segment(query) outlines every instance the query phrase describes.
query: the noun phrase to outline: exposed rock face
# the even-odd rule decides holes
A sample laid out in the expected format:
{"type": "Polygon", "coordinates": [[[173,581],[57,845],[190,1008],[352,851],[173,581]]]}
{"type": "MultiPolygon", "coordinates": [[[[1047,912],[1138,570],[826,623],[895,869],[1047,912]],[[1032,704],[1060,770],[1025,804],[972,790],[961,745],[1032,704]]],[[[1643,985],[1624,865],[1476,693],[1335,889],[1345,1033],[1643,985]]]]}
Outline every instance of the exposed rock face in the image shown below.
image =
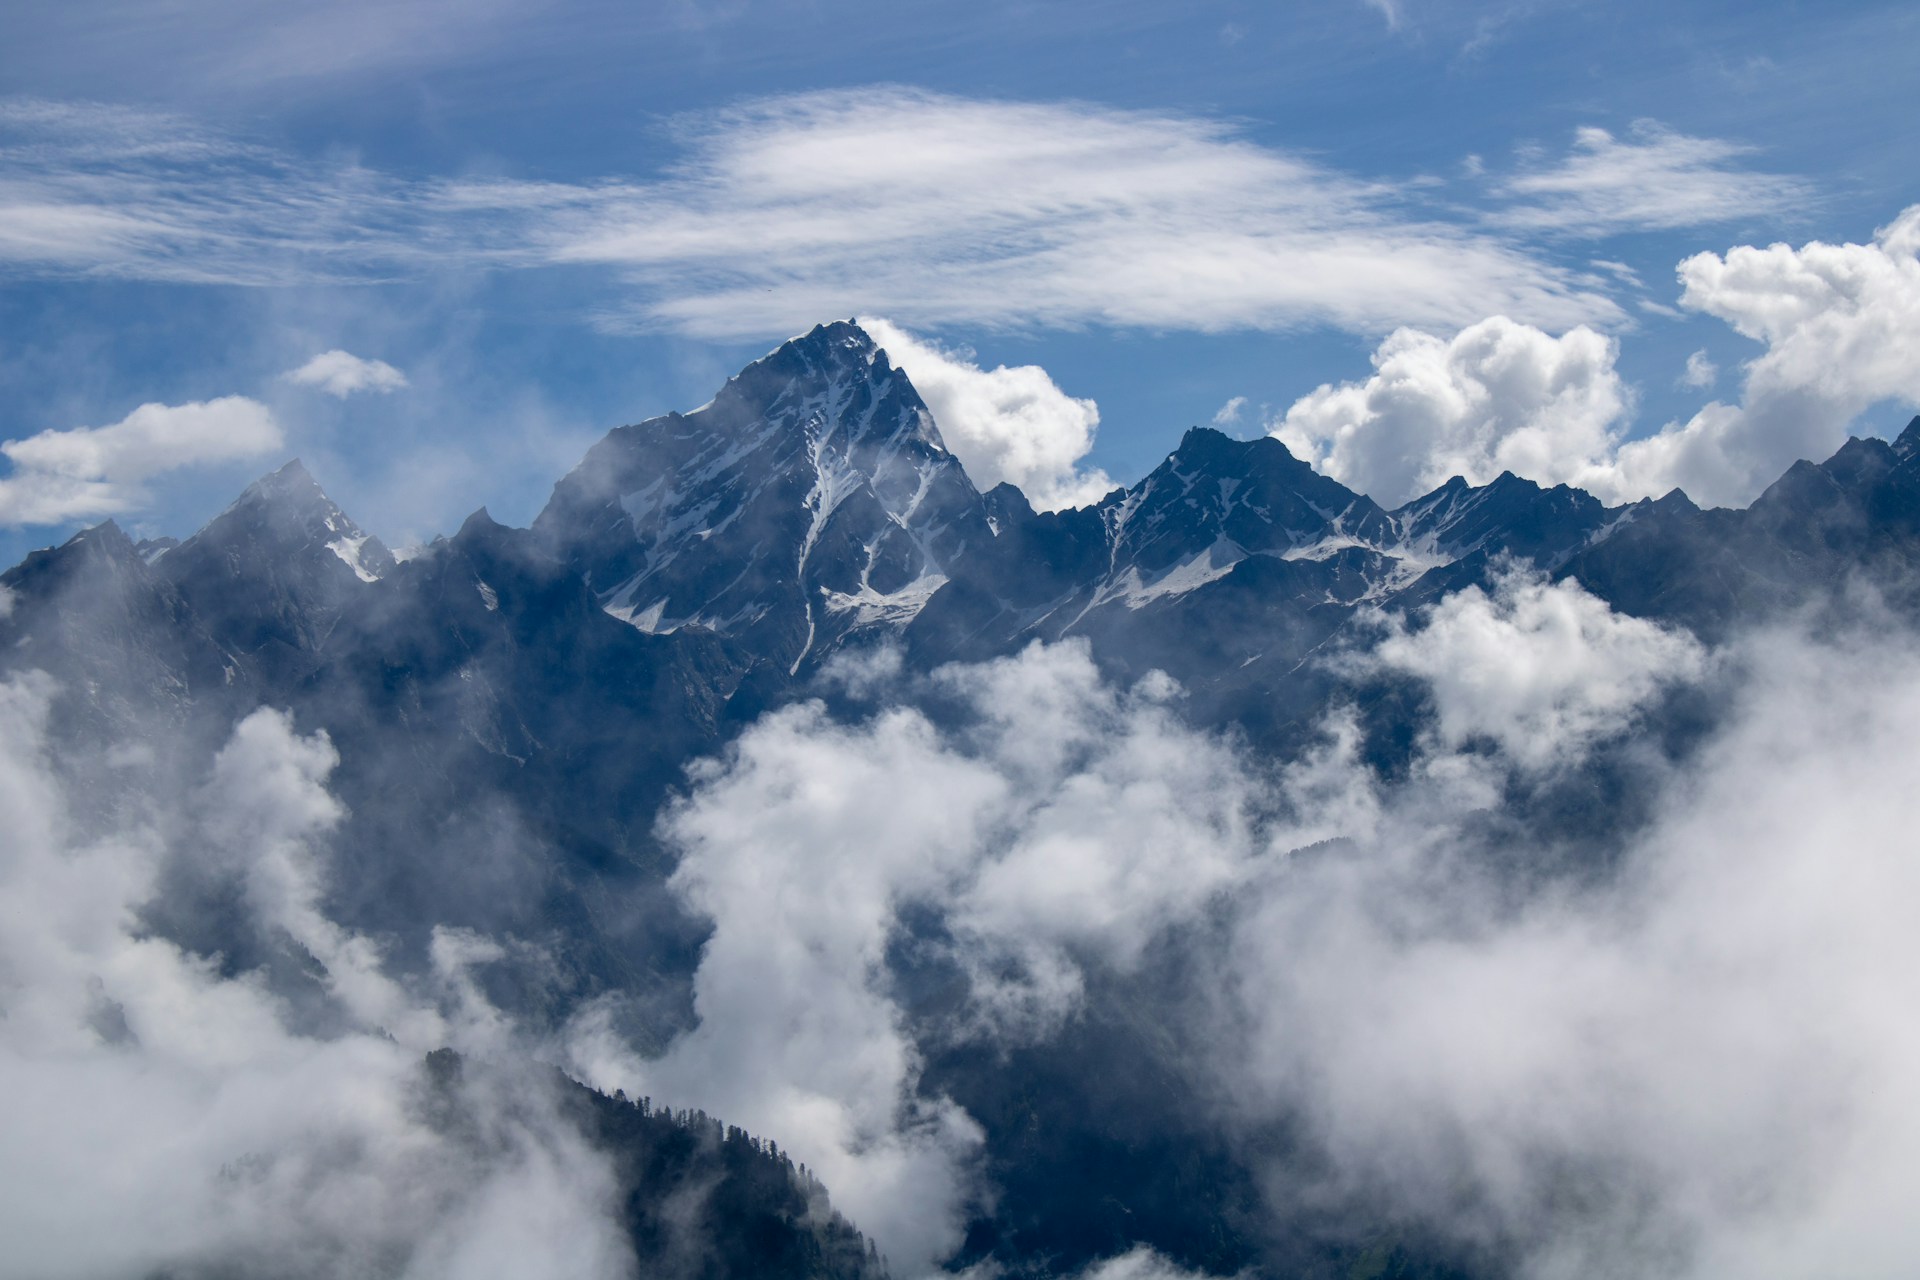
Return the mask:
{"type": "Polygon", "coordinates": [[[707,406],[686,415],[674,414],[610,432],[560,484],[533,527],[560,559],[580,574],[607,612],[655,635],[691,626],[738,638],[753,652],[796,673],[808,657],[853,629],[906,623],[947,579],[949,566],[992,537],[986,506],[948,451],[917,392],[865,333],[849,322],[820,327],[744,370],[707,406]]]}

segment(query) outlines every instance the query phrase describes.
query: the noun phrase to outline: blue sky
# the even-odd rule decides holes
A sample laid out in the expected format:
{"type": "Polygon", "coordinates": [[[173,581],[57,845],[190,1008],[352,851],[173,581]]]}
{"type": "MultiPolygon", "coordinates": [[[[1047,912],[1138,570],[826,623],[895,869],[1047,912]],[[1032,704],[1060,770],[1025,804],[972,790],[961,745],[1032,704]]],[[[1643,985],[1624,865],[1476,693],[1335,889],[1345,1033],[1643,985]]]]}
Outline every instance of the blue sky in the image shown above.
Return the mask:
{"type": "Polygon", "coordinates": [[[942,385],[967,464],[1061,496],[1138,478],[1196,422],[1280,435],[1326,470],[1389,501],[1454,470],[1480,481],[1504,467],[1623,499],[1681,484],[1703,501],[1741,502],[1792,457],[1904,424],[1920,389],[1900,350],[1920,350],[1920,273],[1900,215],[1920,199],[1911,77],[1920,13],[1904,4],[1306,2],[1297,4],[619,4],[537,0],[52,5],[15,3],[0,57],[0,428],[13,471],[0,479],[1,559],[111,514],[137,533],[188,533],[253,477],[297,453],[355,517],[396,544],[450,530],[477,505],[524,524],[588,444],[609,426],[704,402],[727,375],[790,333],[845,314],[887,318],[924,347],[908,371],[942,385]],[[1054,432],[1050,461],[1011,461],[1007,431],[1054,432]],[[1047,372],[993,383],[999,365],[1047,372]]]}

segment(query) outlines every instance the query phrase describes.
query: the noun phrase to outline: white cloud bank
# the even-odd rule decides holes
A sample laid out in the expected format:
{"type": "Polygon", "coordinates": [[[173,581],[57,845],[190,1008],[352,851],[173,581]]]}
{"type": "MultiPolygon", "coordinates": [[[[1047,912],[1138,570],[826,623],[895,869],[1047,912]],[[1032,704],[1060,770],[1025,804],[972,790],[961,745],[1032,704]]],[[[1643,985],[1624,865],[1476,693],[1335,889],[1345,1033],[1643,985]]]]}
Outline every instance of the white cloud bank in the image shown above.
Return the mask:
{"type": "Polygon", "coordinates": [[[156,475],[181,468],[255,458],[281,448],[284,436],[268,407],[247,397],[230,396],[175,406],[144,403],[119,422],[107,426],[44,431],[34,436],[0,443],[0,452],[12,462],[13,471],[0,480],[0,525],[53,524],[122,512],[144,502],[143,482],[156,475]]]}
{"type": "Polygon", "coordinates": [[[1078,463],[1092,447],[1100,416],[1094,401],[1067,396],[1039,366],[980,368],[965,353],[950,351],[913,336],[885,319],[864,316],[859,323],[905,372],[928,405],[947,447],[959,460],[976,487],[984,491],[1004,481],[1020,488],[1039,511],[1090,505],[1115,486],[1101,469],[1078,470],[1078,463]]]}
{"type": "Polygon", "coordinates": [[[401,370],[383,361],[359,357],[340,349],[333,349],[315,356],[297,369],[288,372],[283,376],[293,384],[311,387],[341,399],[362,391],[387,394],[410,385],[401,370]]]}
{"type": "MultiPolygon", "coordinates": [[[[1739,405],[1711,402],[1689,419],[1639,439],[1624,439],[1633,399],[1615,367],[1615,341],[1582,326],[1560,336],[1499,316],[1444,338],[1405,328],[1381,343],[1368,381],[1318,387],[1270,425],[1271,432],[1326,473],[1392,506],[1459,474],[1478,485],[1506,469],[1543,483],[1571,483],[1613,503],[1660,495],[1678,486],[1703,505],[1745,505],[1798,459],[1825,460],[1846,438],[1849,425],[1871,406],[1888,401],[1920,405],[1920,311],[1920,205],[1878,231],[1871,244],[1746,246],[1692,257],[1679,264],[1683,307],[1720,318],[1766,349],[1746,366],[1739,405]]],[[[1716,370],[1699,354],[1688,363],[1688,381],[1704,386],[1716,370]]]]}
{"type": "Polygon", "coordinates": [[[1590,488],[1606,499],[1617,496],[1608,471],[1619,427],[1632,401],[1629,390],[1615,369],[1616,341],[1582,325],[1557,338],[1535,327],[1498,315],[1470,326],[1448,340],[1408,328],[1393,333],[1372,356],[1376,374],[1363,383],[1324,385],[1292,405],[1269,429],[1295,453],[1325,473],[1391,507],[1431,490],[1456,474],[1481,485],[1507,470],[1545,484],[1570,483],[1590,488]]]}
{"type": "MultiPolygon", "coordinates": [[[[1322,747],[1270,774],[1225,741],[1181,727],[1164,677],[1125,691],[1104,684],[1083,647],[1062,645],[934,677],[960,722],[945,731],[908,708],[840,724],[814,704],[772,714],[706,771],[664,829],[684,857],[674,884],[715,926],[696,981],[700,1026],[651,1063],[624,1058],[599,1023],[582,1022],[575,1049],[608,1084],[662,1088],[748,1118],[818,1169],[912,1276],[953,1245],[979,1139],[952,1101],[919,1093],[921,1053],[888,971],[888,947],[909,915],[941,919],[971,993],[966,1014],[940,1034],[1044,1040],[1077,1005],[1086,964],[1131,973],[1154,938],[1187,938],[1203,960],[1181,1007],[1205,1012],[1181,1067],[1227,1127],[1286,1120],[1330,1158],[1270,1168],[1273,1212],[1345,1203],[1513,1253],[1527,1276],[1903,1275],[1920,1240],[1907,1207],[1920,1184],[1920,1105],[1905,1085],[1920,1069],[1906,986],[1920,955],[1908,918],[1920,881],[1909,847],[1920,804],[1905,784],[1920,677],[1911,642],[1760,638],[1724,656],[1740,677],[1722,679],[1692,640],[1613,613],[1576,586],[1512,575],[1393,627],[1370,661],[1427,683],[1438,715],[1405,775],[1388,779],[1365,764],[1353,724],[1335,716],[1322,747]],[[1563,776],[1603,741],[1621,744],[1669,689],[1706,678],[1738,691],[1727,721],[1684,767],[1636,756],[1658,802],[1611,874],[1569,881],[1490,871],[1482,843],[1514,777],[1563,776]]],[[[1180,1275],[1162,1258],[1140,1249],[1091,1270],[1099,1277],[1180,1275]]],[[[852,683],[871,692],[892,668],[882,663],[852,683]]]]}
{"type": "Polygon", "coordinates": [[[1799,456],[1821,460],[1845,440],[1850,422],[1881,401],[1920,406],[1920,363],[1911,358],[1920,341],[1920,204],[1905,210],[1867,243],[1739,246],[1722,255],[1702,252],[1679,264],[1683,307],[1719,318],[1766,349],[1747,365],[1740,405],[1710,404],[1689,420],[1622,449],[1623,469],[1670,479],[1704,503],[1738,503],[1753,497],[1799,456]]]}
{"type": "MultiPolygon", "coordinates": [[[[763,718],[723,759],[696,772],[694,793],[662,826],[683,859],[671,883],[714,927],[695,981],[698,1028],[646,1063],[623,1052],[596,1015],[576,1025],[576,1062],[599,1085],[682,1097],[771,1134],[825,1178],[839,1204],[914,1276],[956,1246],[981,1134],[954,1102],[919,1092],[920,1057],[887,969],[887,951],[908,909],[936,909],[953,939],[951,959],[968,974],[970,1001],[946,1033],[1026,1041],[1048,1037],[1079,1004],[1085,963],[1131,972],[1154,939],[1261,883],[1291,847],[1379,830],[1385,805],[1373,780],[1349,762],[1317,757],[1292,766],[1280,794],[1231,742],[1184,727],[1174,710],[1179,690],[1159,672],[1123,691],[1104,682],[1083,643],[1069,643],[935,673],[933,687],[965,711],[963,727],[943,732],[917,710],[893,707],[861,725],[835,723],[818,703],[792,707],[763,718]],[[1296,815],[1277,829],[1267,824],[1286,807],[1296,815]]],[[[1416,674],[1447,665],[1442,737],[1428,771],[1437,795],[1485,796],[1496,768],[1453,748],[1484,736],[1529,770],[1550,769],[1626,723],[1699,664],[1690,642],[1610,611],[1572,584],[1551,586],[1518,575],[1450,602],[1419,633],[1396,631],[1379,661],[1416,674]]],[[[900,668],[884,660],[843,669],[851,689],[883,690],[900,668]]],[[[1144,1255],[1115,1274],[1158,1274],[1144,1255]]]]}
{"type": "Polygon", "coordinates": [[[1511,566],[1497,574],[1491,592],[1474,585],[1446,597],[1428,611],[1419,630],[1410,632],[1404,620],[1393,618],[1366,661],[1420,678],[1429,687],[1437,713],[1437,746],[1452,752],[1479,740],[1494,742],[1510,760],[1527,769],[1541,769],[1581,757],[1595,739],[1617,730],[1623,718],[1654,700],[1665,686],[1697,680],[1704,670],[1704,651],[1690,636],[1618,613],[1571,582],[1551,585],[1511,566]]]}
{"type": "Polygon", "coordinates": [[[1905,981],[1920,953],[1906,916],[1920,884],[1907,833],[1920,815],[1911,787],[1910,718],[1920,704],[1920,675],[1909,636],[1823,644],[1777,635],[1740,651],[1745,680],[1729,724],[1668,787],[1652,825],[1629,845],[1621,870],[1594,886],[1529,896],[1461,861],[1471,817],[1439,791],[1410,807],[1391,803],[1353,857],[1300,860],[1245,918],[1221,981],[1238,1008],[1223,1021],[1246,1037],[1217,1059],[1235,1096],[1251,1106],[1306,1118],[1360,1202],[1393,1205],[1472,1243],[1518,1245],[1526,1276],[1901,1276],[1920,1240],[1904,1204],[1920,1185],[1920,1104],[1904,1084],[1920,1066],[1920,1042],[1904,1017],[1905,981]]]}
{"type": "MultiPolygon", "coordinates": [[[[971,734],[951,739],[915,709],[886,710],[866,725],[836,725],[817,703],[791,707],[759,721],[722,760],[697,772],[695,795],[669,816],[663,831],[683,857],[672,883],[715,926],[694,983],[700,1026],[651,1063],[627,1059],[591,1018],[580,1026],[579,1065],[598,1084],[683,1098],[771,1135],[826,1180],[837,1205],[878,1240],[902,1275],[918,1276],[957,1246],[981,1134],[951,1100],[919,1094],[920,1052],[907,1030],[886,970],[886,948],[911,902],[945,907],[973,982],[972,1020],[1013,1036],[1045,1035],[1076,1004],[1081,973],[1068,948],[1081,945],[1124,967],[1164,922],[1185,917],[1235,876],[1246,836],[1245,790],[1227,746],[1182,730],[1164,704],[1171,683],[1158,676],[1130,693],[1105,687],[1084,646],[1069,644],[940,674],[938,684],[976,717],[971,734]]],[[[887,669],[848,673],[869,687],[888,673],[887,669]]]]}

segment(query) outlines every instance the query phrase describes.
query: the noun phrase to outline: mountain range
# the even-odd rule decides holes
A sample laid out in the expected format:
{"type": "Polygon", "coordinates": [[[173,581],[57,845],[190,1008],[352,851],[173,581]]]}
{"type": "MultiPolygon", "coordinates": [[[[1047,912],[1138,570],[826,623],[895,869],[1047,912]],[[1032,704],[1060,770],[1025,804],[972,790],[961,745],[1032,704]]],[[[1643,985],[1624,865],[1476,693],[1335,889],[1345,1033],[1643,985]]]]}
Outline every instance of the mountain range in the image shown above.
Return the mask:
{"type": "MultiPolygon", "coordinates": [[[[488,996],[534,1026],[552,1026],[608,991],[627,997],[622,1032],[656,1052],[698,1021],[690,986],[708,928],[667,885],[674,863],[655,822],[696,761],[712,756],[775,707],[842,695],[833,673],[857,656],[887,651],[911,674],[1078,638],[1107,677],[1125,684],[1162,670],[1184,689],[1180,715],[1278,759],[1298,752],[1360,677],[1327,657],[1383,615],[1410,615],[1520,564],[1551,581],[1571,579],[1619,612],[1717,640],[1850,580],[1871,583],[1904,612],[1920,556],[1920,417],[1894,441],[1854,438],[1826,461],[1800,461],[1745,510],[1699,508],[1680,491],[1622,506],[1506,474],[1480,486],[1458,478],[1391,510],[1319,473],[1277,441],[1194,427],[1150,474],[1085,508],[1038,513],[1016,487],[975,488],[909,379],[858,325],[842,321],[791,340],[729,381],[707,406],[612,429],[561,481],[530,528],[507,528],[479,510],[455,532],[401,558],[339,509],[297,460],[263,478],[191,537],[137,543],[108,521],[1,574],[0,668],[48,671],[58,682],[51,732],[74,774],[107,806],[116,783],[102,744],[165,733],[183,760],[202,758],[255,706],[287,708],[301,731],[325,730],[341,756],[332,785],[346,807],[326,904],[330,915],[422,963],[436,926],[536,942],[541,961],[489,968],[488,996]]],[[[1141,1243],[1218,1274],[1272,1262],[1247,1220],[1257,1194],[1234,1153],[1171,1121],[1116,1131],[1114,1114],[1144,1115],[1163,1078],[1116,1068],[1099,1087],[1074,1086],[1066,1062],[1134,1063],[1125,990],[1096,987],[1074,1048],[1001,1060],[956,1053],[928,1069],[982,1124],[997,1201],[976,1206],[959,1263],[990,1258],[1013,1273],[1063,1272],[1141,1243]]],[[[217,893],[181,891],[156,908],[150,924],[192,950],[299,985],[301,966],[217,893]]],[[[1413,1251],[1394,1255],[1401,1274],[1451,1274],[1413,1251]]],[[[1400,702],[1374,700],[1374,718],[1417,715],[1400,702]]]]}

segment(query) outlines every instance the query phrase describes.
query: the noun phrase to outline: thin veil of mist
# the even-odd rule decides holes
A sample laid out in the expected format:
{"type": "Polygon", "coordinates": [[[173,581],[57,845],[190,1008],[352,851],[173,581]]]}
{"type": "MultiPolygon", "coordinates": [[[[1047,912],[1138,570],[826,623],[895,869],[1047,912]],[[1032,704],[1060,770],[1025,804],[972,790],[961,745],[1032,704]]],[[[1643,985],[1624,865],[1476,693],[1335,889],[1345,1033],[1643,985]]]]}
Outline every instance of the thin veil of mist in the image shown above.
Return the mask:
{"type": "MultiPolygon", "coordinates": [[[[559,1113],[559,1093],[536,1069],[511,1064],[511,1029],[475,988],[468,966],[487,958],[489,943],[451,931],[436,935],[431,970],[404,978],[388,973],[377,941],[338,926],[323,913],[327,840],[343,813],[326,786],[338,757],[324,734],[299,735],[282,714],[261,709],[239,723],[201,785],[182,801],[125,784],[123,824],[76,823],[65,784],[48,757],[49,680],[17,676],[0,687],[0,786],[12,830],[0,868],[0,963],[6,974],[5,1020],[0,1020],[0,1086],[13,1101],[0,1124],[9,1158],[0,1221],[12,1267],[41,1277],[119,1274],[219,1275],[262,1268],[287,1276],[626,1275],[632,1258],[611,1216],[612,1170],[559,1113]],[[301,1010],[259,972],[223,973],[219,957],[190,953],[142,925],[171,858],[218,865],[253,921],[302,956],[333,1017],[327,1034],[301,1029],[301,1010]],[[422,1056],[455,1045],[480,1063],[448,1097],[429,1080],[422,1056]]],[[[151,751],[126,750],[120,768],[155,771],[151,751]]]]}

